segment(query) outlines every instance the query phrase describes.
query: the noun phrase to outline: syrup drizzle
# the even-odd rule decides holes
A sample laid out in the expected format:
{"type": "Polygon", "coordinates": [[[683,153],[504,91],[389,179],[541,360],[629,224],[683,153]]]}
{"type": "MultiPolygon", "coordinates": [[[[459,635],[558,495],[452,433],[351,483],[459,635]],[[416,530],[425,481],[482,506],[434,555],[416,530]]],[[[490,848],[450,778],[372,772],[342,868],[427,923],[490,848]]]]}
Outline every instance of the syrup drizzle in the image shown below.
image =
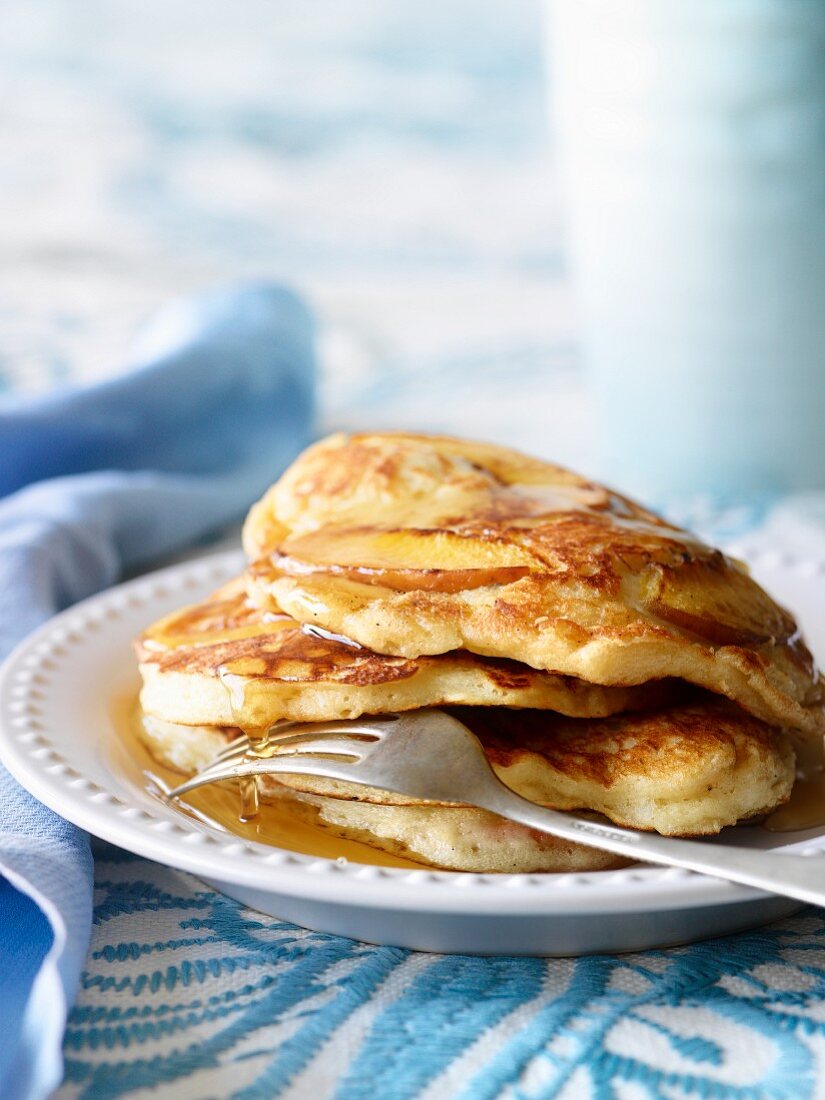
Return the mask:
{"type": "Polygon", "coordinates": [[[314,624],[303,623],[301,627],[303,633],[325,640],[336,642],[358,650],[363,648],[359,643],[344,635],[332,632],[314,624]]]}
{"type": "MultiPolygon", "coordinates": [[[[251,727],[243,723],[243,712],[247,679],[234,673],[226,666],[222,666],[218,671],[219,678],[227,693],[233,724],[249,738],[252,751],[257,752],[266,748],[268,737],[268,727],[251,727]]],[[[246,822],[254,820],[260,813],[260,790],[259,777],[253,776],[239,780],[240,806],[239,821],[246,822]]]]}
{"type": "MultiPolygon", "coordinates": [[[[339,838],[322,825],[311,821],[312,811],[305,809],[299,815],[292,793],[285,787],[283,800],[261,802],[257,816],[248,820],[240,819],[237,782],[227,782],[210,785],[193,791],[175,806],[185,816],[220,833],[234,835],[246,840],[267,844],[313,857],[378,866],[421,869],[421,864],[371,847],[358,841],[339,838]]],[[[116,758],[116,769],[136,786],[158,800],[184,778],[181,773],[156,761],[145,747],[142,737],[142,714],[136,694],[130,693],[113,701],[111,715],[115,736],[107,736],[102,750],[116,758]]]]}

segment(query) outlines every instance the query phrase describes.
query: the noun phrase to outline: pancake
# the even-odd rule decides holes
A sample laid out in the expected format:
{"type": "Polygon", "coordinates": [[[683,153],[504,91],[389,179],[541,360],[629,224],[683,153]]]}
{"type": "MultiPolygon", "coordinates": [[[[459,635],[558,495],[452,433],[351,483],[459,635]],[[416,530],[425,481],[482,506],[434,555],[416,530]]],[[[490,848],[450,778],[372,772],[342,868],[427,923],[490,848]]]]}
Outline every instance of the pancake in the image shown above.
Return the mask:
{"type": "Polygon", "coordinates": [[[243,542],[252,560],[246,581],[253,601],[354,640],[375,652],[414,659],[459,650],[513,660],[601,685],[629,686],[673,676],[728,697],[762,720],[810,736],[825,733],[823,693],[817,670],[792,618],[749,576],[746,567],[620,495],[564,469],[500,447],[437,437],[375,434],[331,437],[305,451],[248,515],[243,542]]]}
{"type": "MultiPolygon", "coordinates": [[[[794,781],[795,759],[788,737],[724,701],[705,696],[679,707],[600,719],[571,719],[548,712],[513,711],[497,708],[459,708],[451,711],[477,733],[495,773],[524,798],[560,809],[596,811],[616,823],[668,835],[710,835],[729,825],[767,813],[788,799],[794,781]]],[[[361,786],[313,777],[272,776],[260,779],[262,802],[287,798],[292,811],[341,836],[433,866],[464,871],[507,872],[591,870],[620,865],[615,856],[546,836],[476,808],[415,800],[361,786]]],[[[181,726],[147,717],[141,737],[157,760],[189,775],[203,767],[237,731],[230,728],[181,726]]]]}
{"type": "Polygon", "coordinates": [[[463,704],[550,709],[574,717],[600,716],[662,703],[676,694],[673,684],[654,683],[637,687],[606,687],[587,684],[575,678],[543,672],[512,662],[459,652],[438,657],[402,658],[379,655],[330,638],[315,636],[285,614],[262,611],[249,602],[241,579],[224,587],[205,602],[182,609],[156,623],[140,636],[136,644],[143,684],[141,703],[145,712],[176,723],[266,727],[283,718],[312,721],[390,712],[444,704],[463,704]]]}

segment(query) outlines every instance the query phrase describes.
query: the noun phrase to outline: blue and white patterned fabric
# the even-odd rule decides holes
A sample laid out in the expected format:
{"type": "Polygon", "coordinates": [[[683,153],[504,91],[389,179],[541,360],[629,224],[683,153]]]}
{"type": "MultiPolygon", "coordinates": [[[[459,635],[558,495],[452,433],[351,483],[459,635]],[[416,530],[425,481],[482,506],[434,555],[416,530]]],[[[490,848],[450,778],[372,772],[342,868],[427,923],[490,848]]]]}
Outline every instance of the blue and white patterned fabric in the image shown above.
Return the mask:
{"type": "MultiPolygon", "coordinates": [[[[202,292],[171,304],[157,317],[134,353],[129,372],[94,386],[68,387],[37,397],[0,394],[0,660],[28,633],[61,609],[111,585],[124,570],[142,567],[238,521],[249,504],[268,486],[274,468],[282,468],[310,438],[315,388],[314,325],[302,302],[282,287],[260,282],[202,292]]],[[[60,1048],[65,1019],[85,957],[91,924],[92,865],[87,838],[27,794],[0,764],[0,1000],[5,1018],[0,1034],[0,1095],[6,1100],[36,1100],[61,1081],[60,1048]]]]}
{"type": "MultiPolygon", "coordinates": [[[[64,1048],[66,1075],[59,1099],[166,1096],[179,1100],[221,1099],[360,1100],[372,1092],[389,1100],[817,1100],[825,1096],[825,916],[814,908],[760,930],[680,948],[574,959],[487,958],[435,955],[363,944],[297,927],[245,908],[189,875],[100,844],[94,845],[96,902],[92,943],[76,1006],[69,1019],[64,1048]]],[[[692,501],[672,509],[682,521],[716,538],[736,538],[753,532],[763,508],[692,501]]],[[[790,503],[767,522],[781,528],[784,541],[825,540],[795,524],[790,503]]]]}
{"type": "MultiPolygon", "coordinates": [[[[321,427],[391,426],[444,430],[496,439],[588,470],[592,419],[576,351],[575,315],[563,261],[558,186],[544,107],[539,0],[424,0],[396,5],[374,0],[244,0],[98,0],[69,6],[60,0],[6,0],[0,7],[0,68],[3,216],[0,231],[0,389],[35,393],[66,379],[92,380],[109,374],[138,319],[179,291],[238,276],[284,277],[307,293],[321,319],[321,427]]],[[[617,1100],[817,1100],[825,1095],[825,926],[818,911],[723,941],[623,957],[562,960],[444,958],[362,945],[299,929],[244,909],[183,874],[106,847],[95,848],[95,924],[81,989],[66,1031],[64,1098],[309,1098],[617,1100]]],[[[690,501],[673,511],[732,538],[752,526],[765,509],[733,503],[720,522],[716,507],[690,501]]],[[[786,536],[798,508],[789,504],[777,522],[786,536]]],[[[821,544],[818,528],[805,519],[798,536],[821,544]]]]}
{"type": "Polygon", "coordinates": [[[60,1099],[165,1096],[186,1100],[208,1097],[362,1100],[369,1095],[396,1100],[534,1100],[679,1100],[690,1097],[726,1100],[809,1100],[823,1095],[821,1070],[825,1039],[825,918],[816,910],[754,932],[668,951],[575,959],[483,958],[432,955],[372,946],[300,929],[248,910],[187,875],[100,845],[96,856],[95,927],[87,971],[65,1035],[66,1079],[60,1099]]]}

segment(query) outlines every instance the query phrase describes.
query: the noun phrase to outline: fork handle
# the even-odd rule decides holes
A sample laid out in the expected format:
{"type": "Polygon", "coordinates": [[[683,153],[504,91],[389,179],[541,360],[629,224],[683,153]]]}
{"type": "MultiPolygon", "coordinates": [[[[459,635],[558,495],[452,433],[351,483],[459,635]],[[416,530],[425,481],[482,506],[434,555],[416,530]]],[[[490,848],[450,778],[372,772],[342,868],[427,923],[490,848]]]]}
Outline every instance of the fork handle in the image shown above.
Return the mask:
{"type": "Polygon", "coordinates": [[[825,906],[825,859],[689,840],[639,832],[578,817],[536,805],[504,787],[485,800],[483,808],[522,824],[557,837],[594,847],[636,860],[691,870],[820,906],[825,906]]]}

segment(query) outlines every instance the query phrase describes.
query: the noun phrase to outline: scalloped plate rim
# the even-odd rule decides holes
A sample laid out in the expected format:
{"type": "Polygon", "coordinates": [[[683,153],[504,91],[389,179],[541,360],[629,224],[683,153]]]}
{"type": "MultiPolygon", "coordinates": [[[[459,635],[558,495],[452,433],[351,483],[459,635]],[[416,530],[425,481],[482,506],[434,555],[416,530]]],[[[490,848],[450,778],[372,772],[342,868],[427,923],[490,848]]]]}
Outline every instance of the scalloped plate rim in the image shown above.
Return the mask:
{"type": "MultiPolygon", "coordinates": [[[[17,647],[0,668],[0,759],[21,784],[57,813],[96,836],[138,854],[209,879],[306,900],[419,912],[503,915],[634,913],[723,905],[771,895],[681,870],[647,867],[597,872],[554,874],[484,875],[445,871],[371,867],[303,855],[238,838],[210,836],[180,813],[157,806],[154,813],[129,796],[113,774],[111,784],[92,782],[78,773],[80,731],[72,728],[72,716],[64,717],[62,732],[49,734],[40,720],[57,670],[82,663],[82,643],[118,632],[116,625],[127,619],[130,633],[186,600],[196,600],[240,570],[244,559],[239,551],[231,550],[173,565],[113,587],[65,610],[37,629],[17,647]]],[[[133,661],[129,645],[120,637],[121,661],[133,661]]],[[[815,573],[825,573],[825,565],[817,561],[812,563],[815,573]]]]}

